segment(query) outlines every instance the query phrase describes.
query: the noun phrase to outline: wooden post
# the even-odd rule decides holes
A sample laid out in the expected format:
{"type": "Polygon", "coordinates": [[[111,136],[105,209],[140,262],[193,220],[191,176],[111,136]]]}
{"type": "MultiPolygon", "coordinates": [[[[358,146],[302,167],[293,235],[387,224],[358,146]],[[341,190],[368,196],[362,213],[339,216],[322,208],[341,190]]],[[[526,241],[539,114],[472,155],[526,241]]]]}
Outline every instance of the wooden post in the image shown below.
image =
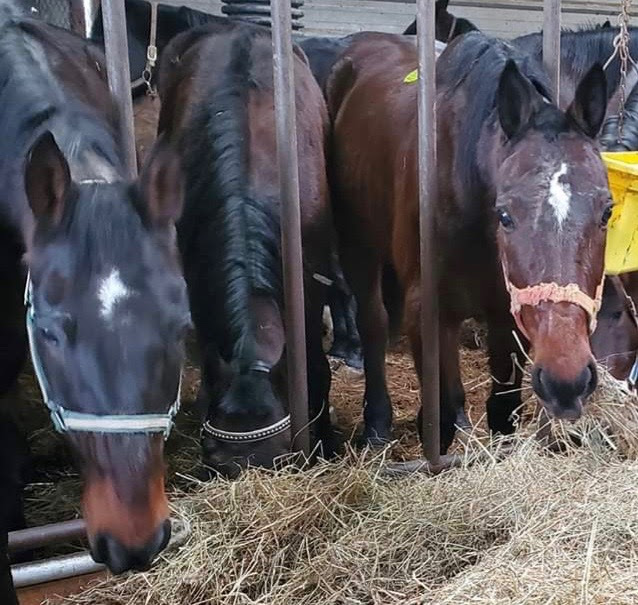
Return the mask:
{"type": "Polygon", "coordinates": [[[550,77],[555,96],[556,103],[559,104],[560,86],[560,62],[561,42],[560,38],[561,22],[561,0],[544,0],[543,29],[543,62],[550,77]]]}
{"type": "Polygon", "coordinates": [[[434,233],[434,208],[436,201],[436,150],[435,69],[436,65],[435,44],[435,4],[433,0],[417,0],[417,36],[419,64],[418,95],[419,169],[421,303],[422,369],[421,399],[422,405],[422,438],[425,456],[432,466],[438,466],[440,458],[440,414],[438,296],[438,285],[434,233]]]}
{"type": "Polygon", "coordinates": [[[298,163],[297,151],[296,112],[294,80],[294,59],[291,35],[291,0],[271,0],[272,14],[273,58],[277,148],[281,206],[282,255],[285,299],[285,319],[289,405],[291,416],[291,430],[293,438],[293,451],[301,451],[307,456],[309,452],[307,368],[305,340],[305,316],[298,163]]]}
{"type": "Polygon", "coordinates": [[[102,0],[102,9],[105,49],[109,88],[118,106],[119,114],[120,133],[125,165],[131,179],[135,179],[137,175],[137,166],[130,75],[125,9],[124,0],[102,0]]]}

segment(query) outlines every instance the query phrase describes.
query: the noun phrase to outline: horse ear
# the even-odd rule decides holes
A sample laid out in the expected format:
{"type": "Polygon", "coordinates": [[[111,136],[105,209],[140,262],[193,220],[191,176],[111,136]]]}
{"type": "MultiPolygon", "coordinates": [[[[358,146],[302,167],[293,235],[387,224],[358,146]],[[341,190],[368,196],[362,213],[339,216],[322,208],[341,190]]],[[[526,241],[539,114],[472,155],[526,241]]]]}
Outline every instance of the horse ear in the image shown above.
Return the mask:
{"type": "Polygon", "coordinates": [[[533,116],[540,108],[544,102],[542,97],[538,91],[528,79],[522,75],[514,61],[510,59],[506,64],[500,77],[497,95],[497,102],[499,119],[501,126],[507,137],[511,138],[518,134],[525,125],[529,123],[533,116]]]}
{"type": "Polygon", "coordinates": [[[449,0],[436,0],[435,9],[435,13],[443,12],[447,11],[448,3],[449,5],[449,0]]]}
{"type": "Polygon", "coordinates": [[[601,65],[597,62],[590,69],[578,85],[574,100],[567,110],[567,116],[575,126],[590,138],[595,139],[600,131],[605,117],[607,104],[607,82],[605,73],[601,65]]]}
{"type": "Polygon", "coordinates": [[[28,153],[25,168],[25,189],[28,201],[36,220],[46,219],[57,225],[63,216],[65,199],[71,182],[70,170],[67,162],[50,131],[45,131],[34,143],[28,153]]]}
{"type": "Polygon", "coordinates": [[[141,190],[144,202],[146,215],[151,225],[160,229],[168,227],[175,223],[181,215],[184,198],[182,170],[178,156],[163,140],[159,140],[154,149],[140,176],[141,190]]]}

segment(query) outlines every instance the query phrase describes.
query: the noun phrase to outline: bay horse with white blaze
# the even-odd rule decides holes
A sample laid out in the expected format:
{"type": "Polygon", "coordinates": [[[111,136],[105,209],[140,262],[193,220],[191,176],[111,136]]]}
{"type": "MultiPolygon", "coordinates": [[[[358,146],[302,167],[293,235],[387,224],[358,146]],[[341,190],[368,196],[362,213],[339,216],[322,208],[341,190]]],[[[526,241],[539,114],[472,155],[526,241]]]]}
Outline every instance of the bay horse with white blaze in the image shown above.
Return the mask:
{"type": "MultiPolygon", "coordinates": [[[[268,28],[221,21],[180,35],[166,49],[160,66],[159,91],[162,103],[158,133],[184,158],[186,197],[184,213],[178,225],[178,238],[202,360],[202,383],[200,394],[204,423],[202,438],[204,463],[218,472],[234,476],[246,465],[272,467],[278,457],[290,451],[289,398],[286,391],[286,332],[283,319],[283,296],[279,222],[280,206],[274,116],[272,42],[268,28]]],[[[322,346],[322,312],[326,297],[326,279],[331,266],[332,228],[325,160],[328,115],[322,95],[308,67],[304,54],[295,46],[295,78],[304,270],[307,357],[311,431],[328,455],[335,448],[328,406],[330,371],[322,346]]]]}
{"type": "Polygon", "coordinates": [[[16,380],[24,359],[28,333],[34,367],[55,427],[67,436],[81,464],[84,480],[83,508],[92,555],[115,572],[147,568],[158,551],[165,546],[171,533],[164,487],[163,440],[171,427],[184,355],[183,340],[189,319],[187,295],[174,240],[174,222],[181,209],[178,161],[166,148],[158,148],[137,184],[127,180],[117,128],[116,109],[108,90],[103,54],[75,34],[20,16],[16,10],[2,19],[0,46],[0,229],[11,236],[2,239],[4,312],[0,318],[0,340],[13,346],[2,349],[1,379],[2,395],[16,380]],[[29,275],[26,292],[27,331],[22,297],[25,290],[25,268],[29,275]]]}
{"type": "MultiPolygon", "coordinates": [[[[534,348],[533,387],[551,416],[576,419],[597,383],[596,369],[589,343],[602,293],[605,228],[612,207],[606,173],[595,142],[606,109],[605,77],[600,66],[593,67],[578,86],[574,102],[565,113],[551,103],[552,94],[541,64],[506,43],[470,32],[453,41],[440,56],[437,67],[438,147],[438,197],[427,202],[435,205],[437,266],[439,278],[440,316],[441,443],[444,452],[453,440],[456,426],[467,426],[458,354],[459,325],[468,317],[486,318],[489,328],[488,344],[493,385],[488,405],[489,428],[505,433],[513,431],[513,414],[519,406],[523,354],[512,334],[517,327],[534,348]]],[[[417,87],[403,80],[418,64],[415,46],[401,37],[382,34],[359,34],[336,66],[328,84],[329,107],[334,120],[333,155],[336,218],[345,273],[357,298],[366,372],[365,438],[373,443],[390,439],[392,414],[384,374],[387,317],[381,301],[380,278],[383,264],[393,262],[405,290],[407,327],[418,372],[421,366],[417,152],[417,87]]]]}

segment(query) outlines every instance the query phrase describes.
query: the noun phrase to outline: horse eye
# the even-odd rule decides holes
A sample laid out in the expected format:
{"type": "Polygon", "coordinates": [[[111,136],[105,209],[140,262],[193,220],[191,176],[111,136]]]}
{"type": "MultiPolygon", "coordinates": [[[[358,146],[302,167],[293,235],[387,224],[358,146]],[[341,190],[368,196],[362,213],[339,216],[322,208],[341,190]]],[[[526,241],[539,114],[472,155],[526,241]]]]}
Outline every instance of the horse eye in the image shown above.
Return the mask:
{"type": "Polygon", "coordinates": [[[59,340],[52,330],[44,327],[40,327],[39,332],[40,336],[50,344],[58,346],[59,340]]]}
{"type": "Polygon", "coordinates": [[[612,204],[610,204],[605,207],[601,220],[602,227],[607,226],[607,225],[612,215],[612,204]]]}
{"type": "Polygon", "coordinates": [[[514,226],[514,222],[511,216],[506,210],[502,209],[497,209],[497,215],[500,222],[502,226],[506,229],[512,229],[514,226]]]}

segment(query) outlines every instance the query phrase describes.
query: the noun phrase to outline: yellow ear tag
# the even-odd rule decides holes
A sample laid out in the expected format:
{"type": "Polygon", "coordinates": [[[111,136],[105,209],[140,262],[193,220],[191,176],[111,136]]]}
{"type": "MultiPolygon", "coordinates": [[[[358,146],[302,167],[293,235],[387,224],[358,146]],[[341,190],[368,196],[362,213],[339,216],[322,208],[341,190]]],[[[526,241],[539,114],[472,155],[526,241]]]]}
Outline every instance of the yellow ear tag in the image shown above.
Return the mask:
{"type": "Polygon", "coordinates": [[[418,69],[415,69],[415,70],[409,73],[404,79],[404,83],[409,83],[407,84],[413,83],[418,81],[418,69]]]}

